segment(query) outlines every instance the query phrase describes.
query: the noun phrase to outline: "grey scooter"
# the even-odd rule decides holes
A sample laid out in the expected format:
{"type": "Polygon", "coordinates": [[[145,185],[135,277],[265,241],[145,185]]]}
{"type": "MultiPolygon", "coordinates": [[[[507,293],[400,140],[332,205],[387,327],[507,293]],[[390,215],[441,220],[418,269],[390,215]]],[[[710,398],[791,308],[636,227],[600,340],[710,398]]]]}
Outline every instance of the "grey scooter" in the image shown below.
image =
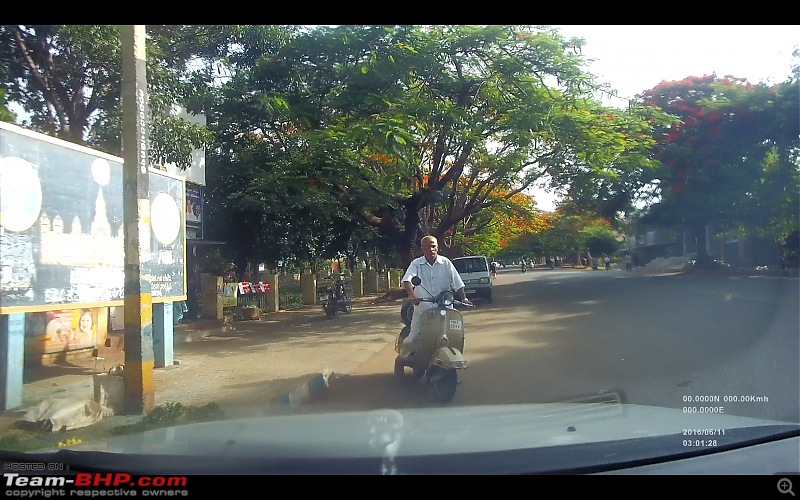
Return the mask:
{"type": "MultiPolygon", "coordinates": [[[[396,375],[401,378],[405,376],[405,367],[411,367],[415,378],[425,377],[427,385],[430,386],[437,401],[445,403],[453,399],[459,380],[457,371],[467,368],[467,363],[463,355],[464,345],[464,326],[462,314],[451,306],[458,304],[471,307],[471,303],[456,300],[453,292],[447,289],[434,298],[420,299],[421,301],[432,302],[437,306],[423,312],[420,325],[420,332],[414,350],[416,355],[410,360],[400,356],[404,339],[410,334],[410,325],[406,325],[401,331],[395,346],[398,355],[395,360],[394,370],[396,375]]],[[[415,286],[420,286],[420,277],[414,276],[411,283],[415,286]]]]}

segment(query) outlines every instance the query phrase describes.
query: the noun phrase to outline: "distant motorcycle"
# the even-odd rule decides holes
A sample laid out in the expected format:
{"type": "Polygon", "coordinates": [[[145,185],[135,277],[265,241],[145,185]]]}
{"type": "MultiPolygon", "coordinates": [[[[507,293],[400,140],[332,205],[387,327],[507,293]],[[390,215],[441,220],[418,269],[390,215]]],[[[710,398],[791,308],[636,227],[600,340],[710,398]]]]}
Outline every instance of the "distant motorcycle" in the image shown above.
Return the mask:
{"type": "Polygon", "coordinates": [[[333,318],[337,312],[343,312],[347,314],[352,313],[352,306],[351,299],[347,293],[345,287],[346,282],[342,279],[336,279],[332,285],[323,288],[321,299],[323,309],[328,319],[333,318]]]}

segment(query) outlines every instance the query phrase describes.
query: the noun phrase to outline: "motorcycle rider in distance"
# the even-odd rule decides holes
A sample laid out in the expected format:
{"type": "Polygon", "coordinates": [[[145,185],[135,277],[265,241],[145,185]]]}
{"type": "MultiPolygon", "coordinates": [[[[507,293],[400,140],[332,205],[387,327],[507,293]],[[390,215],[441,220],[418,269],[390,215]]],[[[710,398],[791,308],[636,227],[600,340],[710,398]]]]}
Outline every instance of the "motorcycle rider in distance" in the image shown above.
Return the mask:
{"type": "Polygon", "coordinates": [[[424,312],[436,306],[433,302],[421,302],[419,298],[434,298],[444,290],[454,290],[460,301],[469,306],[473,305],[466,297],[464,284],[458,272],[452,262],[446,257],[438,255],[438,240],[433,236],[425,236],[421,241],[423,256],[416,258],[411,262],[402,279],[402,283],[409,300],[413,304],[414,308],[409,335],[404,339],[401,350],[400,355],[407,359],[411,359],[414,355],[414,345],[419,336],[420,324],[424,312]],[[422,282],[415,288],[411,282],[412,276],[418,276],[422,282]]]}

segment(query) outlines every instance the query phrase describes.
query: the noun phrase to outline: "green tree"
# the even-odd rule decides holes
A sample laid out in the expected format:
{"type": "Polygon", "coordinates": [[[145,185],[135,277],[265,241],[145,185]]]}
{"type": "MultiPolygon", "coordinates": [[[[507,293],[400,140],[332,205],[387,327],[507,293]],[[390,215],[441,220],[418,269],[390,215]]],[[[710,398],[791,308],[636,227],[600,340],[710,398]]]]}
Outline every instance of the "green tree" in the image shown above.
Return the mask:
{"type": "Polygon", "coordinates": [[[590,212],[580,209],[572,200],[564,200],[557,208],[555,213],[547,216],[547,228],[532,235],[527,235],[513,243],[512,248],[518,253],[530,256],[574,256],[576,263],[581,263],[581,256],[587,252],[595,255],[604,253],[609,254],[618,250],[620,245],[619,236],[613,229],[611,221],[590,212]]]}
{"type": "MultiPolygon", "coordinates": [[[[508,199],[528,187],[543,175],[561,172],[565,164],[587,164],[597,173],[610,167],[602,150],[615,141],[617,157],[648,148],[646,134],[629,134],[606,125],[607,118],[586,107],[597,87],[592,77],[582,69],[583,60],[578,50],[582,40],[565,40],[553,29],[525,26],[344,26],[301,31],[276,50],[242,63],[222,94],[236,101],[240,112],[225,119],[238,120],[233,128],[260,134],[285,156],[284,171],[308,176],[310,172],[355,219],[376,228],[392,242],[405,263],[410,262],[421,234],[435,234],[441,241],[456,224],[502,201],[492,193],[503,191],[508,199]],[[602,132],[607,142],[589,140],[602,132]]],[[[651,126],[636,110],[630,124],[643,133],[651,126]]],[[[614,168],[623,168],[631,163],[618,162],[614,168]]]]}
{"type": "MultiPolygon", "coordinates": [[[[37,131],[78,144],[85,145],[116,155],[121,155],[121,45],[119,27],[115,25],[0,25],[0,66],[6,68],[8,76],[3,86],[9,100],[19,103],[30,116],[30,127],[37,131]]],[[[211,136],[203,127],[186,122],[173,114],[173,105],[183,105],[193,112],[198,112],[196,96],[206,94],[204,88],[208,83],[208,67],[191,68],[188,63],[196,58],[212,59],[218,55],[218,44],[211,41],[223,39],[226,32],[218,27],[164,26],[148,26],[147,59],[151,143],[150,160],[156,164],[174,163],[182,169],[191,164],[191,149],[206,147],[211,136]]]]}
{"type": "Polygon", "coordinates": [[[0,87],[0,121],[9,122],[13,123],[16,119],[16,114],[9,109],[8,105],[8,101],[6,97],[6,92],[0,87]]]}

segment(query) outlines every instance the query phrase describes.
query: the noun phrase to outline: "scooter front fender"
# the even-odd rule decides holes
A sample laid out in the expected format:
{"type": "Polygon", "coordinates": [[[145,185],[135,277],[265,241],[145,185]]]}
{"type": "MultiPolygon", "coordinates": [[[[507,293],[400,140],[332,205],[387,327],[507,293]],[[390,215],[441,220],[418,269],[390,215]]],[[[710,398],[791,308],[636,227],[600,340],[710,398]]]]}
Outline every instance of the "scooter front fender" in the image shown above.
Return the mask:
{"type": "Polygon", "coordinates": [[[444,346],[436,348],[430,359],[430,366],[438,366],[447,369],[464,369],[468,366],[462,352],[450,346],[444,346]]]}

